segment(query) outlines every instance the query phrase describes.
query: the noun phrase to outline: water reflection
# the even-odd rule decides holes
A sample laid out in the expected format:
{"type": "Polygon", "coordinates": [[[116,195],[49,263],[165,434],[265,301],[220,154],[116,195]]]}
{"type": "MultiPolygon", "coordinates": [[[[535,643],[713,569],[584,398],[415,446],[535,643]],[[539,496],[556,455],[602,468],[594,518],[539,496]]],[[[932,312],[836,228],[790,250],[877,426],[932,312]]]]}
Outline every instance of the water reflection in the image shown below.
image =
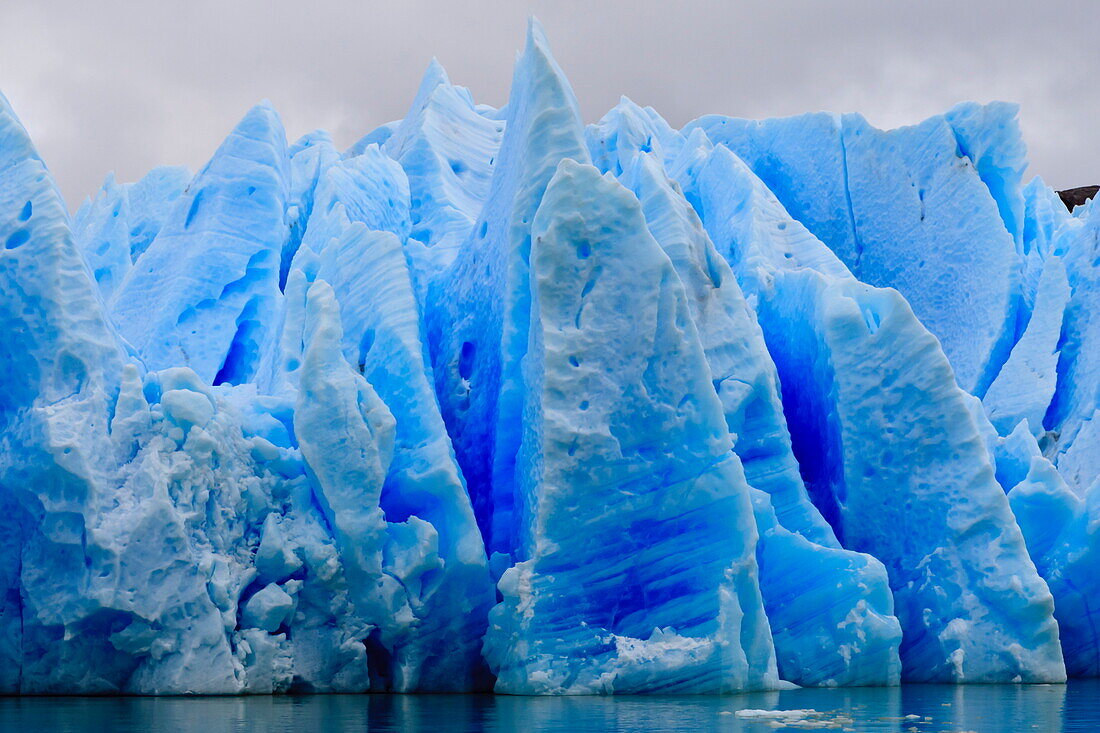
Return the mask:
{"type": "Polygon", "coordinates": [[[1100,730],[1100,681],[1080,681],[1068,685],[998,686],[906,686],[901,688],[807,689],[726,697],[600,698],[533,698],[466,695],[398,696],[390,695],[223,698],[0,698],[0,731],[75,733],[169,731],[176,733],[275,733],[377,731],[427,731],[445,733],[493,731],[520,731],[542,733],[589,731],[600,733],[736,731],[755,732],[814,729],[932,733],[939,731],[993,733],[1004,731],[1041,731],[1045,733],[1100,730]],[[802,710],[807,712],[782,717],[749,711],[802,710]]]}

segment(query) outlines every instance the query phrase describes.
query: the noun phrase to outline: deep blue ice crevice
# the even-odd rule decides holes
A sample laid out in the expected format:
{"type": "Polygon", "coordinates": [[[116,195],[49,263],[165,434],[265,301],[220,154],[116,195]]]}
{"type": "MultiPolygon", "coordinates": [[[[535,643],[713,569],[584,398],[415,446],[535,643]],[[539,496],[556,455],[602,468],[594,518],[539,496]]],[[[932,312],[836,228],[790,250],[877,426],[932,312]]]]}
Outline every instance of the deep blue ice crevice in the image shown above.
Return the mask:
{"type": "Polygon", "coordinates": [[[1024,332],[1014,346],[1008,359],[983,397],[983,404],[991,420],[1000,433],[1007,434],[1024,419],[1037,431],[1036,438],[1043,433],[1043,419],[1054,396],[1057,382],[1057,369],[1064,314],[1071,293],[1063,262],[1058,256],[1052,255],[1045,261],[1036,290],[1033,309],[1024,332]]]}
{"type": "MultiPolygon", "coordinates": [[[[1053,444],[1049,450],[1058,466],[1070,451],[1088,454],[1100,448],[1095,431],[1084,430],[1100,407],[1100,263],[1100,208],[1090,206],[1077,208],[1056,233],[1051,254],[1061,257],[1064,263],[1071,293],[1065,312],[1057,373],[1057,387],[1044,421],[1044,427],[1052,432],[1053,444]]],[[[1082,477],[1066,476],[1074,490],[1082,495],[1088,490],[1094,477],[1086,475],[1082,477]]]]}
{"type": "Polygon", "coordinates": [[[506,118],[505,129],[486,204],[451,268],[430,284],[425,317],[439,399],[488,552],[510,556],[517,545],[517,525],[513,508],[517,476],[515,463],[521,437],[523,388],[522,359],[527,350],[530,302],[528,274],[531,243],[530,227],[545,188],[561,159],[588,160],[578,108],[571,87],[551,55],[540,25],[532,20],[525,50],[516,66],[506,118]]]}
{"type": "Polygon", "coordinates": [[[797,247],[771,237],[790,228],[751,226],[752,221],[775,221],[783,207],[764,194],[756,198],[773,209],[767,218],[725,191],[766,188],[745,166],[731,165],[729,150],[719,146],[684,187],[699,205],[703,222],[748,292],[756,296],[760,324],[778,371],[794,449],[810,494],[847,549],[870,553],[886,566],[904,636],[900,647],[904,676],[913,680],[1061,679],[1064,674],[1049,590],[1035,571],[1002,490],[995,479],[982,428],[971,411],[972,399],[959,389],[938,341],[922,326],[898,291],[870,287],[835,269],[837,264],[819,253],[825,247],[812,236],[797,238],[797,247]],[[996,568],[1015,568],[1011,582],[988,564],[988,557],[997,557],[996,568]]]}
{"type": "Polygon", "coordinates": [[[798,471],[780,401],[778,378],[755,316],[744,297],[727,261],[718,253],[694,211],[651,154],[640,153],[623,176],[623,182],[639,197],[649,230],[671,260],[687,294],[690,307],[736,451],[740,457],[751,485],[769,494],[784,525],[821,545],[839,547],[832,531],[810,502],[798,471]]]}
{"type": "Polygon", "coordinates": [[[1023,174],[1027,167],[1027,151],[1019,125],[1019,105],[1002,102],[994,102],[983,105],[973,102],[962,102],[946,112],[944,117],[954,133],[960,153],[970,159],[997,206],[1006,229],[1022,252],[1025,208],[1023,190],[1023,174]]]}
{"type": "Polygon", "coordinates": [[[782,408],[778,378],[753,311],[748,305],[727,262],[717,253],[694,210],[665,174],[653,154],[641,152],[624,176],[640,199],[649,230],[668,255],[681,280],[723,410],[735,453],[740,457],[752,492],[753,508],[760,539],[757,546],[761,589],[773,636],[780,673],[785,680],[805,685],[890,684],[899,680],[900,662],[897,652],[901,637],[885,568],[871,556],[842,550],[828,524],[810,501],[799,473],[782,408]]]}
{"type": "Polygon", "coordinates": [[[831,434],[833,450],[824,457],[820,483],[832,484],[844,546],[871,553],[887,566],[904,635],[901,648],[904,677],[915,681],[1060,680],[1064,674],[1051,595],[1026,552],[1020,531],[996,480],[981,430],[934,337],[923,329],[897,291],[873,288],[853,282],[831,282],[817,272],[782,273],[770,298],[761,301],[761,321],[783,383],[785,404],[824,409],[824,414],[805,414],[792,427],[799,458],[815,454],[814,435],[831,434]],[[816,374],[805,369],[808,362],[832,384],[822,401],[816,374]],[[789,328],[803,319],[810,323],[789,328]]]}
{"type": "Polygon", "coordinates": [[[338,306],[331,287],[322,280],[311,284],[307,294],[305,350],[300,377],[300,389],[294,427],[318,502],[330,527],[347,576],[349,596],[358,614],[372,629],[379,629],[385,646],[396,647],[402,632],[402,616],[407,624],[411,616],[399,579],[383,572],[383,547],[387,527],[380,504],[382,488],[393,454],[394,417],[372,387],[343,359],[338,306]]]}
{"type": "Polygon", "coordinates": [[[331,138],[326,132],[318,130],[303,136],[289,147],[289,185],[287,207],[287,220],[289,231],[280,254],[279,285],[280,291],[285,290],[291,264],[300,245],[313,209],[315,194],[324,175],[330,167],[341,158],[333,146],[331,138]]]}
{"type": "Polygon", "coordinates": [[[220,693],[485,691],[549,693],[720,692],[800,685],[1039,681],[1099,673],[1096,562],[1100,470],[1100,204],[1067,207],[1039,178],[1022,187],[1025,156],[1014,106],[964,104],[915,126],[878,131],[857,115],[818,114],[756,122],[710,115],[676,131],[655,111],[624,98],[596,124],[583,129],[573,93],[534,21],[505,107],[479,104],[432,62],[405,118],[376,128],[341,154],[322,130],[289,144],[270,104],[253,108],[199,173],[159,167],[134,184],[108,180],[70,221],[50,176],[5,100],[0,102],[0,380],[0,693],[220,693]]]}

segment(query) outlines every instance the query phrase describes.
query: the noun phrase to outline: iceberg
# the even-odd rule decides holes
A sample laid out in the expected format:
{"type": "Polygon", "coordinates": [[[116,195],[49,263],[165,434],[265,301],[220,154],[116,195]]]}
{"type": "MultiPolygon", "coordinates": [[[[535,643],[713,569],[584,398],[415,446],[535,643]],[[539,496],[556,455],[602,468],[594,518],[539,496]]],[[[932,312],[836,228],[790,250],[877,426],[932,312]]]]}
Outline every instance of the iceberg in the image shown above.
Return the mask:
{"type": "MultiPolygon", "coordinates": [[[[780,672],[786,680],[800,684],[882,684],[896,681],[901,670],[897,652],[900,634],[884,567],[871,557],[842,550],[830,527],[811,503],[799,473],[782,410],[777,374],[756,319],[730,268],[709,239],[696,212],[651,153],[642,151],[640,141],[626,170],[619,174],[641,201],[648,228],[670,258],[689,297],[688,302],[723,410],[735,452],[741,461],[749,483],[760,540],[757,545],[761,589],[772,630],[780,672]],[[805,606],[791,602],[796,597],[806,599],[815,592],[821,594],[820,613],[805,613],[805,606]]],[[[626,100],[601,124],[604,150],[612,148],[607,132],[612,130],[619,162],[627,160],[631,147],[621,130],[652,128],[648,140],[660,137],[680,150],[673,133],[651,124],[654,114],[626,100]]]]}
{"type": "Polygon", "coordinates": [[[731,448],[727,428],[682,288],[666,255],[648,233],[637,199],[592,167],[565,160],[547,187],[531,228],[532,309],[524,404],[527,421],[518,459],[519,561],[499,580],[504,602],[493,611],[485,649],[500,691],[518,693],[641,692],[723,692],[774,687],[777,681],[775,655],[758,583],[754,549],[756,536],[745,474],[731,448]],[[616,312],[633,312],[634,318],[608,331],[616,312]],[[601,494],[600,502],[585,502],[582,496],[601,494]]]}
{"type": "Polygon", "coordinates": [[[1027,158],[1015,105],[966,103],[912,126],[879,131],[857,114],[818,113],[761,122],[709,115],[676,130],[655,110],[625,99],[589,126],[537,20],[531,22],[504,107],[482,105],[432,60],[404,118],[371,129],[345,149],[319,129],[288,143],[278,114],[266,101],[249,110],[201,170],[159,166],[132,184],[110,174],[72,217],[14,109],[0,98],[0,508],[0,694],[263,694],[301,692],[476,692],[519,694],[714,694],[804,686],[894,685],[900,682],[1051,682],[1100,674],[1100,279],[1098,204],[1068,208],[1042,179],[1024,180],[1027,158]]]}
{"type": "Polygon", "coordinates": [[[904,677],[923,681],[980,681],[1006,678],[1047,679],[1063,666],[1049,591],[1035,570],[995,474],[967,395],[958,386],[938,342],[922,325],[897,291],[871,287],[853,278],[822,244],[788,216],[779,202],[741,160],[721,145],[683,181],[689,196],[699,200],[704,222],[726,256],[737,262],[743,285],[755,300],[762,329],[778,371],[790,420],[793,447],[811,495],[845,547],[871,554],[886,565],[903,634],[900,651],[904,677]],[[967,486],[966,492],[939,493],[950,486],[967,486]],[[948,591],[952,583],[966,584],[967,592],[948,591]],[[1002,614],[1019,614],[1005,623],[997,620],[1002,614]],[[1000,571],[1016,567],[1007,579],[1000,571]],[[934,583],[922,577],[934,572],[934,583]]]}

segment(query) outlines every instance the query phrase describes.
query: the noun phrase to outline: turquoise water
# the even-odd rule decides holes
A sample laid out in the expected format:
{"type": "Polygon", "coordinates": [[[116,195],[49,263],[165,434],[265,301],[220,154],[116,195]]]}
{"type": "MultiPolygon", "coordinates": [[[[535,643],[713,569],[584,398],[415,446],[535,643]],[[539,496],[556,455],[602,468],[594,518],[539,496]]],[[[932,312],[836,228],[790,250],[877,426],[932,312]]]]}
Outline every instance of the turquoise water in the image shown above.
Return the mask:
{"type": "Polygon", "coordinates": [[[1081,681],[1069,685],[1011,686],[915,686],[834,690],[806,689],[726,697],[602,698],[530,698],[471,695],[355,695],[231,698],[0,698],[0,731],[67,733],[168,731],[186,733],[293,733],[371,731],[421,731],[439,733],[493,731],[617,733],[731,731],[756,732],[814,730],[998,733],[1004,731],[1037,731],[1044,733],[1100,730],[1100,681],[1081,681]],[[778,718],[774,710],[803,711],[778,718]],[[751,710],[763,710],[768,717],[758,717],[751,710]]]}

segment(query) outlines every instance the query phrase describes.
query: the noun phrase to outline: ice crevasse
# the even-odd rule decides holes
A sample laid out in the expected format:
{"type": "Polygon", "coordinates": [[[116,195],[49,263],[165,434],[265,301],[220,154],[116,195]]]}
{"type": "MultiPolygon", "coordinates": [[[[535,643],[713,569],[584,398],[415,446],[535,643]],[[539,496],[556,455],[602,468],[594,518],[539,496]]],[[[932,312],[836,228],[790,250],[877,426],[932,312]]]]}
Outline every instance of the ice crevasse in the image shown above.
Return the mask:
{"type": "Polygon", "coordinates": [[[678,129],[629,99],[585,127],[573,91],[533,21],[503,109],[481,105],[432,61],[406,117],[369,132],[345,151],[319,130],[289,144],[277,113],[267,102],[250,109],[198,174],[165,166],[130,184],[111,177],[72,216],[9,102],[0,96],[0,512],[0,694],[494,691],[517,694],[725,693],[790,685],[884,685],[919,682],[1056,682],[1100,672],[1100,210],[1090,203],[1069,211],[1042,180],[1023,181],[1027,157],[1012,104],[964,105],[910,127],[878,131],[858,115],[820,114],[756,121],[709,115],[678,129]]]}

